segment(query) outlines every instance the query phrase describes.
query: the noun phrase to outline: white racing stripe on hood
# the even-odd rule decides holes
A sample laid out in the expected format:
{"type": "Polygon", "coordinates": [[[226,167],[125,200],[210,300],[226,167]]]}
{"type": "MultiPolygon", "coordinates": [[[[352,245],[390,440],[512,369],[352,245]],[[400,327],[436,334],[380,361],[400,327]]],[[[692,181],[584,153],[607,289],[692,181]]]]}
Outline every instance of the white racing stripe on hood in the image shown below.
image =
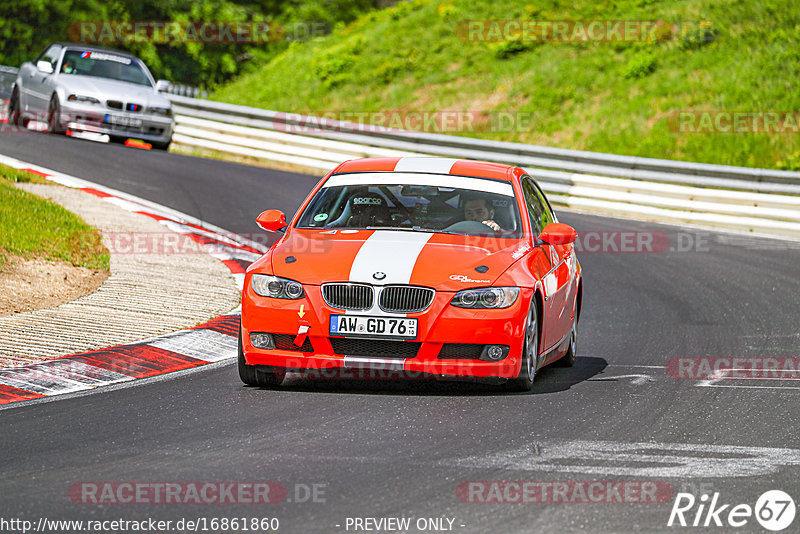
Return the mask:
{"type": "Polygon", "coordinates": [[[376,230],[364,243],[359,250],[352,264],[349,278],[350,282],[358,282],[374,284],[408,284],[410,280],[414,266],[420,253],[433,234],[417,232],[376,230]],[[386,278],[382,280],[376,280],[372,275],[377,272],[382,272],[386,274],[386,278]]]}

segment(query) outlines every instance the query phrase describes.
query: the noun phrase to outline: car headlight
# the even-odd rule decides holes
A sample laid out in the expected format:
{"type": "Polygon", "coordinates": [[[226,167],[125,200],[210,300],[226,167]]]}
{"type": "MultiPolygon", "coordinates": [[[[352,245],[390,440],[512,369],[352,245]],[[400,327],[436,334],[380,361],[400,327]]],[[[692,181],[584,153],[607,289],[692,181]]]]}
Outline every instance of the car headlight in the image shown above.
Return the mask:
{"type": "Polygon", "coordinates": [[[67,99],[68,101],[75,102],[95,104],[100,104],[100,101],[96,98],[88,96],[74,94],[70,94],[67,99]]]}
{"type": "Polygon", "coordinates": [[[464,290],[457,293],[451,301],[451,305],[462,308],[492,308],[490,309],[505,308],[511,306],[518,297],[520,289],[517,287],[490,287],[464,290]]]}
{"type": "Polygon", "coordinates": [[[303,286],[299,282],[274,276],[258,274],[253,274],[251,285],[254,291],[259,295],[267,297],[286,299],[298,299],[304,296],[303,286]]]}
{"type": "Polygon", "coordinates": [[[161,115],[168,117],[173,117],[173,112],[171,107],[151,107],[147,110],[151,113],[161,115]]]}

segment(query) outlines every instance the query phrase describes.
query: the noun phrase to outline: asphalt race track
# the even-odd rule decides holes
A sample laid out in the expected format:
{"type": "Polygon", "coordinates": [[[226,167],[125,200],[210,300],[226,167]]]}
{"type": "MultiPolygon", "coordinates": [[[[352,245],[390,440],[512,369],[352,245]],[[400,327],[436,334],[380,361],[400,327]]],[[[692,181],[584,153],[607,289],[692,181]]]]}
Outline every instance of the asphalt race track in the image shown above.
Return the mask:
{"type": "MultiPolygon", "coordinates": [[[[676,493],[719,494],[718,503],[731,505],[719,517],[723,522],[735,504],[753,505],[766,490],[780,489],[800,500],[800,380],[698,380],[673,378],[665,368],[671,358],[799,357],[800,246],[791,243],[563,212],[560,219],[604,244],[599,252],[580,252],[586,283],[576,368],[541,370],[531,394],[507,394],[488,386],[468,383],[294,380],[278,391],[243,387],[232,364],[108,391],[0,410],[0,515],[6,518],[115,519],[279,518],[281,532],[355,532],[351,518],[407,517],[452,519],[452,531],[465,533],[694,531],[698,528],[667,527],[676,493]],[[270,505],[75,504],[68,491],[77,482],[275,481],[287,488],[287,500],[270,505]],[[651,482],[670,490],[654,503],[625,502],[485,503],[461,490],[472,481],[564,481],[651,482]],[[609,232],[644,232],[670,241],[661,251],[614,252],[609,232]],[[317,485],[316,499],[307,491],[317,485]]],[[[43,134],[2,134],[0,153],[100,183],[171,207],[237,233],[257,232],[253,219],[261,210],[274,207],[292,213],[319,178],[173,154],[143,151],[43,134]]],[[[708,526],[706,532],[763,532],[752,516],[742,528],[708,526]]],[[[697,505],[685,514],[693,522],[697,505]]]]}

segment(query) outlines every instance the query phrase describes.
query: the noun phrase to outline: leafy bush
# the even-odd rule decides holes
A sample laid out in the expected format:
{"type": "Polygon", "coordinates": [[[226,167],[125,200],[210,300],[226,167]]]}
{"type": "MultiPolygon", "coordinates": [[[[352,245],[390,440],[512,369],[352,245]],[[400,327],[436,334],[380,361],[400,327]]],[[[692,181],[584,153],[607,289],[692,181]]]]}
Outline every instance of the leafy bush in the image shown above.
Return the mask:
{"type": "Polygon", "coordinates": [[[506,59],[517,54],[524,52],[533,48],[533,43],[524,41],[523,41],[521,37],[516,39],[503,40],[489,45],[495,57],[499,59],[506,59]]]}
{"type": "Polygon", "coordinates": [[[702,20],[701,22],[685,24],[679,31],[677,36],[680,48],[684,50],[695,50],[707,45],[715,41],[718,32],[713,28],[710,20],[702,20]]]}
{"type": "Polygon", "coordinates": [[[646,77],[655,71],[657,67],[657,58],[655,54],[651,52],[644,52],[634,55],[624,68],[623,75],[625,78],[634,79],[646,77]]]}
{"type": "Polygon", "coordinates": [[[326,87],[331,88],[343,84],[352,79],[352,73],[358,61],[358,57],[364,46],[363,38],[357,37],[333,47],[315,57],[311,62],[312,71],[316,77],[324,83],[326,87]]]}
{"type": "Polygon", "coordinates": [[[393,0],[236,0],[10,0],[0,1],[0,64],[15,66],[33,59],[50,42],[58,40],[75,40],[69,30],[72,25],[80,21],[170,21],[216,21],[237,22],[270,21],[271,27],[285,29],[285,34],[280,30],[266,43],[141,42],[105,43],[99,44],[135,53],[146,63],[156,78],[165,78],[180,83],[211,88],[253,69],[252,65],[262,64],[284,51],[295,41],[306,41],[328,33],[339,24],[349,23],[365,13],[386,5],[393,0]]]}

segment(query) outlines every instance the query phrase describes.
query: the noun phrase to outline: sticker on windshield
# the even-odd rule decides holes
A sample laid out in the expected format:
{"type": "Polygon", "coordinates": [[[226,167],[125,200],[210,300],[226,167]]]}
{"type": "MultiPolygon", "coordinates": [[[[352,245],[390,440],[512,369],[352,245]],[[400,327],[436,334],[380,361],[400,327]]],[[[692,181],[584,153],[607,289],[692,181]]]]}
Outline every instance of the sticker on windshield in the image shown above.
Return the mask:
{"type": "Polygon", "coordinates": [[[328,218],[328,214],[326,213],[320,213],[314,216],[314,220],[320,222],[320,221],[324,221],[328,218]]]}
{"type": "Polygon", "coordinates": [[[81,53],[81,58],[85,59],[102,60],[111,61],[127,65],[131,64],[131,59],[125,57],[108,54],[100,52],[89,51],[85,51],[81,53]]]}

